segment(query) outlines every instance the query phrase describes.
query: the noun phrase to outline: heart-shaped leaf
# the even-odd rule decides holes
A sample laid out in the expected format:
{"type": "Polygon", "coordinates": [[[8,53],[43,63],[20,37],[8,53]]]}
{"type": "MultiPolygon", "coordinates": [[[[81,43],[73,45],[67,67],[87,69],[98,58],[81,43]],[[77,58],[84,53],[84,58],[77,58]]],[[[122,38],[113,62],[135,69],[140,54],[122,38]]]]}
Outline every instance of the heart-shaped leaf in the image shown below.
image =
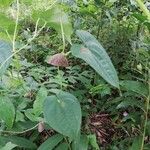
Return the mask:
{"type": "Polygon", "coordinates": [[[55,130],[60,133],[73,139],[75,139],[77,136],[80,130],[81,122],[81,110],[80,105],[77,99],[71,94],[66,92],[60,91],[56,94],[57,95],[47,97],[46,101],[45,99],[44,110],[44,116],[47,123],[55,130]]]}
{"type": "Polygon", "coordinates": [[[96,40],[94,36],[93,36],[89,33],[87,31],[79,30],[75,33],[77,33],[78,37],[82,40],[85,45],[85,46],[78,44],[74,44],[71,49],[72,53],[75,57],[83,59],[86,63],[87,63],[99,74],[109,83],[114,86],[118,88],[119,88],[119,82],[117,74],[115,69],[108,55],[105,50],[100,43],[96,40]]]}

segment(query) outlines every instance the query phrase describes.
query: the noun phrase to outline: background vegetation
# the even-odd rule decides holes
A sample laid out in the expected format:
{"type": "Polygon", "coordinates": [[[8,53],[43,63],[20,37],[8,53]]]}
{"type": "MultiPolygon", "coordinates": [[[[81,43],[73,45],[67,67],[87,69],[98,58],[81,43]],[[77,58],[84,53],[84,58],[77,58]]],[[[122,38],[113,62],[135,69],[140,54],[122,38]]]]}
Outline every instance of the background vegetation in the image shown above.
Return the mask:
{"type": "Polygon", "coordinates": [[[150,2],[138,0],[82,0],[77,1],[71,0],[0,0],[0,150],[37,150],[131,150],[150,150],[150,115],[149,111],[150,91],[150,35],[150,2]]]}

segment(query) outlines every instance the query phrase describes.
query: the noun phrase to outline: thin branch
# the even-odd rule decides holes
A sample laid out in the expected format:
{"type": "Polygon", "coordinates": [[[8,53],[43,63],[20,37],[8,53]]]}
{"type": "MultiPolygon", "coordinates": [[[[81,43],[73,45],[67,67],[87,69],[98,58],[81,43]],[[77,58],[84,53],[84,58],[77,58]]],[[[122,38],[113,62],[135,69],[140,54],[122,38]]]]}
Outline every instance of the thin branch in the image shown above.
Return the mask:
{"type": "MultiPolygon", "coordinates": [[[[39,34],[43,29],[44,27],[45,29],[46,23],[38,30],[40,31],[36,31],[37,30],[35,26],[35,30],[33,37],[28,40],[27,44],[22,47],[18,50],[16,51],[11,55],[0,65],[0,70],[11,58],[22,50],[26,48],[39,34]],[[35,35],[35,33],[36,33],[36,34],[35,35]]],[[[37,22],[38,22],[38,21],[37,20],[37,22]]]]}
{"type": "Polygon", "coordinates": [[[22,134],[30,131],[38,127],[39,124],[36,124],[35,126],[26,130],[18,132],[12,131],[0,131],[0,133],[5,134],[22,134]]]}

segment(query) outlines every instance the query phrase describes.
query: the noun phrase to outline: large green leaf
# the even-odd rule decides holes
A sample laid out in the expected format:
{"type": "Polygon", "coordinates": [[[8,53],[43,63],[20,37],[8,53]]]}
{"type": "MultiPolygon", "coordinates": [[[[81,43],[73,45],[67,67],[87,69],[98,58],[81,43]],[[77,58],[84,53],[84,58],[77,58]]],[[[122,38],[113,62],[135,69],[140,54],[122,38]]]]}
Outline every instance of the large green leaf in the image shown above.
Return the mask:
{"type": "Polygon", "coordinates": [[[62,141],[63,137],[62,135],[58,134],[56,135],[55,135],[47,139],[38,149],[39,150],[53,150],[53,149],[57,144],[58,146],[58,143],[62,141]]]}
{"type": "Polygon", "coordinates": [[[117,74],[115,69],[110,59],[105,50],[100,43],[96,40],[94,36],[93,36],[89,33],[87,31],[79,30],[75,33],[77,33],[78,37],[82,40],[85,45],[85,46],[78,44],[73,45],[71,49],[72,53],[75,57],[83,59],[86,63],[87,63],[99,74],[109,83],[114,86],[118,88],[119,88],[119,83],[117,74]]]}
{"type": "Polygon", "coordinates": [[[0,76],[2,76],[6,70],[9,65],[11,61],[11,59],[10,59],[3,65],[2,65],[5,60],[11,55],[12,55],[12,49],[11,45],[7,42],[0,40],[0,76]]]}
{"type": "Polygon", "coordinates": [[[147,85],[143,83],[138,81],[128,80],[123,80],[125,81],[121,81],[120,84],[122,88],[123,89],[127,91],[131,91],[139,94],[147,97],[148,93],[149,93],[148,89],[148,85],[147,85]]]}
{"type": "Polygon", "coordinates": [[[45,87],[41,87],[38,92],[36,97],[36,101],[35,99],[33,106],[33,110],[35,115],[38,116],[42,113],[43,109],[43,105],[45,98],[46,100],[47,94],[47,89],[45,87]]]}
{"type": "Polygon", "coordinates": [[[37,11],[37,10],[33,12],[32,17],[34,21],[38,21],[36,20],[40,18],[40,24],[42,25],[46,22],[47,22],[47,26],[52,27],[59,33],[62,33],[61,28],[61,23],[62,23],[64,34],[67,40],[71,43],[71,39],[70,37],[72,33],[72,26],[69,20],[67,14],[61,9],[63,8],[56,6],[58,7],[55,7],[49,10],[45,11],[37,11]]]}
{"type": "Polygon", "coordinates": [[[1,96],[0,97],[0,121],[4,120],[2,121],[4,121],[6,125],[9,129],[12,128],[15,117],[15,110],[14,106],[12,102],[9,98],[1,96]]]}
{"type": "Polygon", "coordinates": [[[77,99],[71,94],[66,92],[60,91],[54,96],[50,96],[45,100],[44,107],[44,116],[47,123],[55,130],[60,133],[73,139],[75,139],[77,136],[80,130],[81,122],[81,110],[80,105],[77,99]]]}

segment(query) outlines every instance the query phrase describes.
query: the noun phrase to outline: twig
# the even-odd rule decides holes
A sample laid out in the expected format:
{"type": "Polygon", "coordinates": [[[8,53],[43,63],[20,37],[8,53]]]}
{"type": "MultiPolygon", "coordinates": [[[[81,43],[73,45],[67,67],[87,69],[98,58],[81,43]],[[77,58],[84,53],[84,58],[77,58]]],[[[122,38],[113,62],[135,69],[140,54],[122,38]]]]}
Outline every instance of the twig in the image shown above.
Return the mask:
{"type": "MultiPolygon", "coordinates": [[[[40,29],[38,32],[35,26],[35,31],[33,37],[28,40],[27,44],[26,44],[18,50],[16,51],[11,55],[0,65],[0,70],[14,55],[15,55],[25,48],[36,38],[46,25],[46,22],[40,29]]],[[[39,20],[39,19],[38,18],[38,20],[39,20]]],[[[37,22],[38,24],[38,21],[37,22]]],[[[37,25],[36,24],[36,26],[37,26],[37,25]]]]}

